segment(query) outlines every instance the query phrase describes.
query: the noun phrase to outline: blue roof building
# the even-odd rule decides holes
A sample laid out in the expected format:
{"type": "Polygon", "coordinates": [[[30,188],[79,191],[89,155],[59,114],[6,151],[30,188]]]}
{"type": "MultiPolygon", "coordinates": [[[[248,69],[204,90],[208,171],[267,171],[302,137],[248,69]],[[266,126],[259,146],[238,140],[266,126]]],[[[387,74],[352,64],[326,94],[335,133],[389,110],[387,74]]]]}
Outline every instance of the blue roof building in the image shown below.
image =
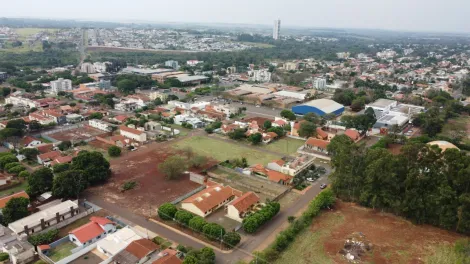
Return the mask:
{"type": "Polygon", "coordinates": [[[308,113],[314,113],[319,116],[323,116],[327,114],[331,114],[332,113],[336,115],[341,115],[345,110],[344,106],[332,100],[326,99],[316,99],[318,100],[313,100],[300,105],[295,106],[291,107],[293,112],[298,115],[304,115],[308,113]]]}

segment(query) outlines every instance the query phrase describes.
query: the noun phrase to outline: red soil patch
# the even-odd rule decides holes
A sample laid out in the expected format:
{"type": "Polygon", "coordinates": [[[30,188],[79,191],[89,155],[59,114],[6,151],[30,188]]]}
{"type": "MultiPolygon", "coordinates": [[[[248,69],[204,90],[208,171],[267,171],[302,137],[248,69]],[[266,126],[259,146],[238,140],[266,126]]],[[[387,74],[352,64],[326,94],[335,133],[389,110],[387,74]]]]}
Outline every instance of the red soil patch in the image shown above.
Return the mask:
{"type": "Polygon", "coordinates": [[[102,149],[106,151],[107,151],[110,146],[114,146],[110,144],[108,144],[106,143],[98,140],[95,140],[88,142],[88,145],[93,146],[93,147],[102,149]]]}
{"type": "MultiPolygon", "coordinates": [[[[103,197],[106,201],[128,208],[141,215],[149,216],[152,210],[154,214],[158,206],[165,202],[171,201],[199,187],[200,184],[190,181],[188,176],[184,176],[177,180],[167,180],[163,174],[157,170],[158,164],[162,163],[166,158],[177,153],[165,144],[153,143],[139,147],[137,151],[124,153],[121,157],[111,160],[112,177],[105,185],[99,186],[91,189],[92,192],[103,197]],[[135,181],[139,184],[136,188],[123,192],[120,191],[120,187],[127,181],[135,181]]],[[[194,172],[199,172],[214,165],[216,162],[210,161],[206,165],[194,172]]]]}
{"type": "Polygon", "coordinates": [[[362,232],[365,236],[373,245],[372,253],[363,258],[364,261],[372,263],[424,263],[425,257],[433,253],[435,246],[445,243],[450,244],[463,237],[461,235],[431,226],[427,225],[415,225],[399,217],[385,213],[355,205],[355,204],[338,201],[334,210],[324,213],[315,220],[311,228],[313,230],[326,229],[331,230],[331,234],[325,237],[324,245],[325,253],[331,257],[335,263],[347,263],[343,256],[338,253],[342,248],[347,237],[354,232],[362,232]],[[336,214],[343,217],[344,221],[339,224],[330,225],[326,219],[332,214],[336,214]]]}
{"type": "Polygon", "coordinates": [[[390,152],[394,155],[399,155],[402,147],[404,146],[400,144],[389,144],[388,148],[387,148],[389,152],[390,152]]]}
{"type": "Polygon", "coordinates": [[[83,140],[84,140],[97,136],[102,135],[107,133],[101,130],[86,126],[82,127],[81,127],[51,134],[47,135],[50,137],[55,139],[59,141],[72,141],[77,142],[83,140]]]}

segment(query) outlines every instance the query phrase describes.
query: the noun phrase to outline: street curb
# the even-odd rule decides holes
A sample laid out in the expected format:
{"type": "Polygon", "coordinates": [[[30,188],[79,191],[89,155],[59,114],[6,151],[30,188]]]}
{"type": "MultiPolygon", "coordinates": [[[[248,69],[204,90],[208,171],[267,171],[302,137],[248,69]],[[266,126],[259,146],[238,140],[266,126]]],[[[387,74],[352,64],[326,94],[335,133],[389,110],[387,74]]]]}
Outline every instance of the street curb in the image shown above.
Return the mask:
{"type": "Polygon", "coordinates": [[[215,247],[212,245],[206,242],[196,238],[170,226],[160,222],[151,218],[149,218],[150,221],[162,226],[175,232],[181,235],[183,235],[206,246],[210,247],[215,250],[221,253],[225,254],[229,254],[233,253],[233,249],[225,251],[215,247]]]}

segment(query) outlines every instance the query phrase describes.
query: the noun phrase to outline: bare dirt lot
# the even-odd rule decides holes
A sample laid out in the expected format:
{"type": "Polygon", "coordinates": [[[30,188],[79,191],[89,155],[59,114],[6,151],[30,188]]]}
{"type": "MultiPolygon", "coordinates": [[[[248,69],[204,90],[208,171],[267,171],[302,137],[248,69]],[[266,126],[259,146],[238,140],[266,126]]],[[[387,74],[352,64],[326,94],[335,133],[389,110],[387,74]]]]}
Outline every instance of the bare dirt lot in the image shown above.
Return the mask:
{"type": "Polygon", "coordinates": [[[350,203],[338,201],[334,210],[325,212],[314,220],[309,230],[301,234],[276,263],[295,263],[299,264],[308,263],[349,263],[339,253],[343,246],[346,238],[354,232],[362,232],[373,245],[372,252],[368,254],[362,259],[362,263],[423,263],[427,256],[432,255],[437,247],[451,244],[463,237],[458,234],[427,225],[415,225],[399,217],[379,212],[350,203]]]}
{"type": "Polygon", "coordinates": [[[96,129],[86,126],[82,126],[84,127],[80,127],[60,132],[52,133],[54,134],[49,134],[48,136],[55,139],[59,141],[72,141],[72,140],[76,142],[83,140],[84,140],[100,135],[105,134],[105,132],[101,130],[96,129]]]}
{"type": "MultiPolygon", "coordinates": [[[[150,212],[156,210],[158,206],[165,202],[171,201],[199,187],[200,185],[189,180],[189,177],[183,177],[177,180],[167,180],[163,174],[159,172],[157,166],[168,157],[176,153],[175,151],[164,144],[154,143],[140,147],[138,151],[125,153],[120,157],[110,161],[112,173],[112,177],[106,184],[96,187],[90,189],[91,192],[100,196],[109,202],[114,203],[132,210],[138,214],[149,216],[150,212]],[[134,181],[138,183],[134,189],[123,192],[119,189],[124,183],[129,181],[134,181]]],[[[215,164],[211,161],[199,170],[203,170],[215,164]]]]}

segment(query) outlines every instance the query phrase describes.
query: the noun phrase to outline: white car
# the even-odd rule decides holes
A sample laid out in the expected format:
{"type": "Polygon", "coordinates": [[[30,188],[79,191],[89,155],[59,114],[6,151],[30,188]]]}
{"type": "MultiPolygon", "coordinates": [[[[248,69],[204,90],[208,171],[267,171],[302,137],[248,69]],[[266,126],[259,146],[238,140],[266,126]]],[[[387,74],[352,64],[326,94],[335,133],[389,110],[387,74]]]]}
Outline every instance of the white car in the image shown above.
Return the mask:
{"type": "Polygon", "coordinates": [[[310,182],[314,182],[315,180],[312,178],[307,178],[306,180],[310,182]]]}
{"type": "Polygon", "coordinates": [[[257,108],[260,108],[260,105],[256,105],[257,108]]]}

